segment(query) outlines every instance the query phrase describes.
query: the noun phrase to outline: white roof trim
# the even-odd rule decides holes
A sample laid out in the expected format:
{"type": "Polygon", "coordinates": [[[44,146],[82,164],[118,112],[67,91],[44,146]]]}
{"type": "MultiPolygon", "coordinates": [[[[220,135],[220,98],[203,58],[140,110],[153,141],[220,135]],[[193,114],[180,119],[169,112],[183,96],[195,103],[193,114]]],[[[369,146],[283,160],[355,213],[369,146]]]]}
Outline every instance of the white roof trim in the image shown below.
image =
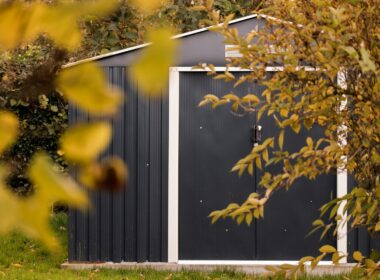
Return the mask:
{"type": "MultiPolygon", "coordinates": [[[[139,45],[104,54],[103,55],[99,55],[85,59],[70,63],[67,64],[63,66],[63,68],[67,68],[73,66],[87,62],[94,61],[105,58],[113,56],[120,54],[129,52],[143,48],[151,44],[152,43],[145,43],[140,45],[139,45]]],[[[203,32],[207,31],[213,26],[209,26],[209,27],[202,28],[192,31],[176,35],[171,38],[173,39],[177,39],[189,36],[203,32]]],[[[235,19],[230,21],[229,24],[233,24],[237,23],[251,19],[256,18],[259,16],[263,18],[265,18],[268,16],[264,15],[253,14],[247,16],[235,19]]],[[[223,23],[219,24],[222,25],[223,23]]]]}

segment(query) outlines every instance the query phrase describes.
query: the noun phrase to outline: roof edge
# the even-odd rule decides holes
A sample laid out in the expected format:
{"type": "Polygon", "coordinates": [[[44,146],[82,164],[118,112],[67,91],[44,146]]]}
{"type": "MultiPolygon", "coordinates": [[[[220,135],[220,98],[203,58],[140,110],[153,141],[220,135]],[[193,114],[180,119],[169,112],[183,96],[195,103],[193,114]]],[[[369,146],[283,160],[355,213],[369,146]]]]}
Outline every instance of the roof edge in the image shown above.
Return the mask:
{"type": "MultiPolygon", "coordinates": [[[[96,61],[100,59],[111,57],[116,55],[125,53],[140,49],[150,45],[152,43],[146,43],[142,44],[131,47],[100,55],[95,56],[70,63],[64,65],[63,68],[67,68],[78,65],[84,63],[94,61],[96,61]]],[[[198,29],[184,33],[176,35],[171,37],[171,39],[178,39],[186,37],[207,31],[210,31],[208,30],[214,26],[209,26],[202,28],[198,29]]],[[[238,18],[230,21],[229,24],[233,24],[237,23],[251,19],[256,18],[259,16],[263,18],[267,18],[269,16],[264,15],[252,14],[247,16],[238,18]]],[[[223,23],[218,24],[222,26],[223,23]]]]}

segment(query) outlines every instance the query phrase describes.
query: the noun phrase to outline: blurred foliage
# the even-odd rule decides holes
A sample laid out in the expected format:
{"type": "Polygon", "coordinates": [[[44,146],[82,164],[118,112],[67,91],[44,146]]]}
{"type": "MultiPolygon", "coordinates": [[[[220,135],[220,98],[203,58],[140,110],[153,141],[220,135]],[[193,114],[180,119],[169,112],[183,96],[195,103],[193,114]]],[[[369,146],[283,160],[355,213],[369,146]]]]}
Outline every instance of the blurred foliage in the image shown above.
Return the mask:
{"type": "MultiPolygon", "coordinates": [[[[57,249],[58,244],[49,226],[49,219],[52,207],[57,201],[81,209],[87,209],[89,205],[87,193],[70,175],[63,171],[65,164],[63,159],[74,165],[84,185],[116,191],[124,187],[128,179],[127,168],[121,159],[113,157],[101,163],[97,162],[98,157],[110,143],[112,135],[111,119],[123,101],[120,91],[115,87],[110,87],[102,70],[94,63],[87,63],[72,67],[61,67],[68,55],[78,47],[83,35],[78,24],[85,17],[106,15],[117,7],[119,1],[101,0],[85,0],[70,2],[59,2],[48,4],[38,1],[13,1],[0,3],[0,49],[1,59],[0,68],[2,109],[0,113],[0,160],[0,235],[16,230],[30,237],[41,240],[50,250],[57,249]],[[66,129],[67,113],[67,101],[73,102],[78,108],[92,116],[102,116],[102,121],[78,124],[66,129]],[[27,198],[20,198],[9,190],[9,186],[21,186],[19,193],[27,193],[29,183],[33,183],[33,192],[27,198]]],[[[149,4],[138,1],[132,2],[142,13],[149,14],[161,4],[162,0],[151,0],[149,4]]],[[[172,37],[169,33],[165,37],[157,36],[154,44],[149,48],[150,52],[165,54],[167,37],[172,37]]],[[[160,85],[153,76],[143,77],[139,76],[141,82],[160,85]]],[[[165,66],[172,58],[169,54],[159,61],[165,66]]],[[[136,65],[137,70],[151,65],[141,62],[142,66],[136,65]]],[[[157,86],[155,90],[162,91],[157,86]]]]}
{"type": "Polygon", "coordinates": [[[64,62],[66,55],[65,51],[54,48],[50,42],[40,37],[37,44],[20,47],[13,51],[1,54],[0,61],[0,103],[1,108],[9,110],[16,114],[20,121],[19,133],[19,137],[13,148],[1,156],[1,159],[9,163],[11,174],[7,180],[11,187],[18,193],[23,195],[32,191],[29,180],[25,177],[25,171],[34,152],[40,150],[44,150],[48,151],[51,157],[64,168],[66,165],[61,156],[57,154],[57,140],[61,133],[67,126],[67,103],[59,93],[55,92],[53,83],[56,72],[64,62]]]}
{"type": "Polygon", "coordinates": [[[171,32],[167,29],[157,29],[148,34],[148,38],[152,45],[147,47],[145,53],[138,59],[137,63],[131,67],[131,74],[133,79],[137,81],[142,92],[151,96],[160,96],[161,92],[166,86],[169,76],[169,66],[174,64],[176,53],[177,41],[171,39],[171,32]]]}
{"type": "MultiPolygon", "coordinates": [[[[252,148],[251,152],[236,163],[232,170],[240,175],[246,172],[253,175],[255,167],[264,171],[259,184],[259,191],[252,193],[242,204],[232,203],[225,208],[211,213],[212,223],[222,218],[232,218],[239,224],[243,222],[250,224],[253,218],[263,218],[266,204],[278,190],[291,188],[294,182],[302,177],[312,180],[323,174],[347,172],[355,180],[355,187],[346,195],[332,200],[320,208],[321,218],[313,222],[314,230],[321,230],[321,238],[331,231],[338,239],[342,237],[337,230],[347,224],[349,231],[364,226],[373,237],[380,231],[380,39],[380,6],[377,1],[345,0],[315,0],[311,1],[301,0],[292,1],[272,0],[266,2],[266,7],[259,11],[265,21],[265,27],[241,36],[235,28],[228,28],[228,18],[223,25],[213,27],[214,31],[224,35],[226,45],[232,45],[231,49],[240,53],[240,57],[227,59],[228,67],[239,67],[250,70],[238,78],[228,71],[219,75],[212,64],[205,67],[218,79],[235,82],[235,86],[245,83],[254,83],[266,87],[262,94],[254,93],[244,96],[239,96],[233,93],[222,96],[206,95],[199,105],[223,106],[231,106],[232,110],[241,114],[256,113],[259,120],[265,115],[273,119],[279,128],[279,133],[252,148]],[[324,134],[320,139],[307,138],[304,144],[298,151],[292,152],[284,149],[285,133],[299,133],[302,128],[309,130],[315,127],[323,128],[324,134]],[[281,165],[277,174],[265,172],[267,166],[281,165]]],[[[334,265],[347,256],[347,252],[337,252],[335,248],[326,245],[320,248],[321,255],[314,257],[308,256],[299,261],[299,265],[283,265],[269,270],[283,276],[296,277],[298,272],[304,272],[304,263],[310,263],[313,268],[330,253],[334,265]]],[[[352,257],[358,263],[355,269],[362,277],[374,279],[380,274],[379,253],[363,256],[356,251],[352,257]]],[[[198,9],[207,10],[214,23],[219,23],[218,11],[211,7],[203,6],[198,9]]]]}
{"type": "MultiPolygon", "coordinates": [[[[71,52],[59,47],[47,36],[40,36],[27,44],[21,45],[10,51],[0,53],[0,100],[1,108],[5,108],[15,113],[21,121],[20,136],[12,149],[1,157],[11,164],[11,174],[8,179],[9,184],[18,194],[26,194],[32,192],[31,184],[24,174],[30,159],[34,152],[40,150],[46,150],[54,160],[64,169],[68,166],[61,154],[57,152],[59,137],[67,126],[67,103],[63,95],[55,91],[54,78],[57,71],[67,62],[113,51],[143,43],[149,30],[168,27],[179,32],[184,32],[192,30],[211,24],[206,11],[196,11],[191,8],[200,5],[203,1],[174,0],[165,2],[161,7],[153,7],[153,11],[140,10],[136,3],[120,0],[113,12],[108,15],[100,17],[96,13],[84,15],[79,22],[79,25],[83,39],[79,47],[71,52]]],[[[221,18],[233,12],[238,16],[248,15],[262,1],[218,0],[214,4],[216,8],[221,11],[221,18]]],[[[78,91],[68,91],[77,102],[86,103],[86,99],[82,98],[83,94],[92,97],[85,92],[78,95],[78,91]]],[[[112,102],[118,102],[117,98],[112,101],[105,95],[101,101],[94,105],[113,107],[112,102]]],[[[89,82],[90,86],[86,90],[96,90],[99,86],[89,82]]],[[[60,2],[55,0],[47,0],[43,3],[53,5],[60,2]]],[[[91,110],[102,109],[95,106],[89,106],[91,110]]],[[[98,73],[94,82],[98,80],[102,73],[98,73]]],[[[168,80],[163,76],[161,82],[168,80]]],[[[86,70],[77,68],[78,72],[86,70]]],[[[84,68],[92,67],[85,64],[84,68]]],[[[91,77],[87,75],[84,79],[91,77]]],[[[23,1],[29,3],[32,1],[23,1]]]]}
{"type": "MultiPolygon", "coordinates": [[[[1,233],[18,230],[34,238],[40,239],[51,249],[56,248],[57,244],[48,225],[48,219],[51,208],[56,202],[66,203],[74,207],[84,208],[88,206],[86,192],[70,176],[65,170],[68,163],[75,165],[82,184],[91,188],[100,188],[117,191],[124,187],[128,179],[128,173],[123,161],[117,158],[110,158],[98,164],[97,157],[111,142],[112,128],[109,122],[123,101],[118,89],[109,86],[103,72],[92,62],[62,69],[62,65],[70,61],[140,43],[146,38],[153,41],[134,68],[134,77],[145,86],[143,94],[156,95],[160,94],[167,81],[167,67],[173,62],[177,43],[171,39],[173,30],[184,31],[209,24],[207,12],[196,9],[198,2],[167,2],[159,0],[139,1],[98,0],[64,1],[18,1],[0,2],[0,100],[2,108],[0,115],[0,134],[2,142],[0,146],[0,205],[1,233]],[[67,100],[96,118],[101,115],[104,121],[77,125],[67,129],[67,100]],[[10,186],[20,195],[28,194],[27,198],[19,198],[9,190],[10,186]],[[147,69],[154,70],[151,74],[147,69]]],[[[224,11],[219,17],[234,11],[238,16],[248,14],[252,6],[257,6],[257,2],[235,1],[207,1],[207,6],[216,6],[224,11]]]]}
{"type": "MultiPolygon", "coordinates": [[[[119,7],[109,16],[100,18],[94,17],[89,18],[83,21],[82,24],[84,35],[82,46],[72,58],[74,60],[114,51],[135,45],[143,43],[149,30],[153,28],[168,27],[180,33],[211,25],[212,23],[209,19],[206,11],[193,9],[206,2],[203,0],[174,0],[166,1],[162,6],[147,14],[142,12],[137,9],[128,1],[119,1],[119,7]]],[[[213,4],[216,9],[220,11],[221,19],[232,13],[237,17],[249,15],[253,10],[262,4],[263,0],[216,0],[213,4]]]]}

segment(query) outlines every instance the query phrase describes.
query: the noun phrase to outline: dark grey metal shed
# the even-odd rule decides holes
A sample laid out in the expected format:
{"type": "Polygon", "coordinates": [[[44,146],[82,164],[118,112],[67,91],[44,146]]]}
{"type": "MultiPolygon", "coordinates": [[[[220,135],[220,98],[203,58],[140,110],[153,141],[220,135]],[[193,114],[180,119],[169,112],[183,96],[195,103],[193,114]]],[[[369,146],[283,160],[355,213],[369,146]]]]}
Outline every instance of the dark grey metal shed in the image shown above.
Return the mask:
{"type": "MultiPolygon", "coordinates": [[[[114,134],[112,144],[102,157],[115,154],[127,161],[130,172],[130,180],[124,193],[115,194],[99,191],[89,193],[93,207],[89,214],[70,210],[69,219],[69,262],[154,262],[247,264],[265,261],[285,261],[294,260],[305,255],[314,255],[321,244],[337,245],[340,251],[350,251],[361,249],[364,254],[374,245],[363,230],[347,233],[343,228],[339,242],[329,236],[320,242],[318,234],[305,238],[310,229],[311,222],[318,216],[317,209],[330,198],[348,191],[352,182],[344,174],[340,177],[336,175],[324,176],[315,181],[301,181],[291,191],[277,194],[266,209],[266,219],[255,222],[250,228],[245,225],[238,226],[230,221],[222,221],[212,226],[207,216],[213,210],[222,208],[229,202],[239,202],[255,189],[261,172],[257,169],[255,177],[244,176],[240,178],[235,174],[228,172],[235,162],[250,150],[250,127],[255,121],[255,115],[238,118],[231,115],[227,109],[219,109],[213,112],[207,109],[198,109],[197,105],[203,95],[209,92],[224,94],[232,89],[232,84],[214,80],[201,71],[192,70],[191,67],[201,62],[213,63],[221,72],[225,64],[226,47],[221,36],[205,28],[174,37],[181,42],[177,64],[170,68],[169,94],[165,94],[160,100],[154,99],[149,100],[139,94],[139,85],[128,78],[128,67],[147,45],[143,45],[88,59],[98,62],[107,74],[111,84],[116,85],[124,91],[127,99],[120,113],[113,121],[114,134]]],[[[230,22],[231,26],[237,28],[240,34],[245,34],[257,27],[262,28],[265,18],[258,19],[256,14],[230,22]]],[[[70,105],[69,116],[71,124],[90,120],[88,115],[70,105]]],[[[307,132],[302,130],[300,135],[289,136],[285,149],[294,149],[304,142],[307,132]]],[[[263,118],[263,139],[277,133],[272,120],[263,118]]],[[[248,91],[260,92],[264,89],[254,85],[245,84],[234,90],[242,95],[248,91]]],[[[317,137],[323,132],[314,128],[312,136],[317,137]]],[[[239,68],[230,70],[239,76],[239,68]]]]}

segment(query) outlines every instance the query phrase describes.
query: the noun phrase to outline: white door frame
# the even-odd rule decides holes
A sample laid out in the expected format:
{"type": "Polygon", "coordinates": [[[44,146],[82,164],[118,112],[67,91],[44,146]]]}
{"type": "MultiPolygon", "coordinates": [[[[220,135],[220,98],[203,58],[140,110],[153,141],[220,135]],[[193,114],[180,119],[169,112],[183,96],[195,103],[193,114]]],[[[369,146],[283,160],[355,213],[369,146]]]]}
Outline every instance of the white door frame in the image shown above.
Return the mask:
{"type": "MultiPolygon", "coordinates": [[[[169,67],[169,129],[168,170],[168,263],[193,264],[202,264],[211,265],[215,264],[232,265],[247,265],[256,264],[265,265],[269,264],[276,265],[284,263],[296,263],[296,261],[241,261],[231,260],[227,261],[213,260],[179,260],[179,236],[178,232],[179,224],[179,209],[178,205],[179,201],[179,86],[180,88],[179,80],[180,72],[207,72],[207,70],[201,69],[194,69],[191,67],[169,67]]],[[[340,197],[347,194],[347,173],[344,169],[337,173],[337,196],[340,197]]],[[[338,233],[337,250],[347,254],[347,225],[338,228],[338,233]]],[[[250,70],[233,67],[228,68],[229,72],[249,72],[250,70]]],[[[284,67],[266,67],[266,71],[271,72],[282,71],[284,67]]],[[[222,72],[226,71],[228,67],[215,67],[215,72],[222,72]]],[[[307,72],[316,70],[310,67],[306,67],[307,72]]],[[[320,264],[331,264],[331,261],[324,261],[320,264]]],[[[340,263],[346,263],[348,259],[344,258],[340,263]]]]}

